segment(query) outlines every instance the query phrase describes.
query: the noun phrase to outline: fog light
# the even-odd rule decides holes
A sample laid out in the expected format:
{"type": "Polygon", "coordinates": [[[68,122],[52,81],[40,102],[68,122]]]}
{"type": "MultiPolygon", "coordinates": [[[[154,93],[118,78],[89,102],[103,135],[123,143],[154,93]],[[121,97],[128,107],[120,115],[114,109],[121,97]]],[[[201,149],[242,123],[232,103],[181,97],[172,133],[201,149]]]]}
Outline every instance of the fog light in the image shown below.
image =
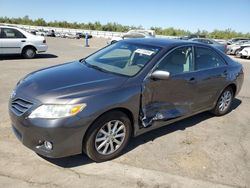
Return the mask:
{"type": "Polygon", "coordinates": [[[47,150],[52,150],[53,148],[53,144],[52,143],[48,141],[44,141],[44,145],[47,150]]]}

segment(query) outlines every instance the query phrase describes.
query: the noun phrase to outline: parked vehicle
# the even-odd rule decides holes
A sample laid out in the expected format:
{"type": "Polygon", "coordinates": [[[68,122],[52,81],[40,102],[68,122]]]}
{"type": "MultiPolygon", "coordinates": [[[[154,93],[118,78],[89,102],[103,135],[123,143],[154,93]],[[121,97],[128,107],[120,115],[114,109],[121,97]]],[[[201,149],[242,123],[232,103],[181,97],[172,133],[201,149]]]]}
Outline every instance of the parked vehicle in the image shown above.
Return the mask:
{"type": "Polygon", "coordinates": [[[29,30],[28,32],[34,35],[36,35],[37,30],[31,29],[33,30],[29,30]]]}
{"type": "MultiPolygon", "coordinates": [[[[86,33],[76,33],[76,38],[78,39],[82,38],[86,38],[86,33]]],[[[92,35],[88,33],[88,39],[89,39],[93,37],[92,35]]]]}
{"type": "Polygon", "coordinates": [[[78,38],[77,37],[75,33],[71,33],[69,32],[64,34],[64,38],[74,39],[78,38]]]}
{"type": "Polygon", "coordinates": [[[194,41],[204,43],[212,46],[220,50],[225,53],[227,49],[227,45],[226,44],[222,44],[218,42],[214,41],[216,40],[205,38],[193,38],[189,40],[194,41]]]}
{"type": "Polygon", "coordinates": [[[237,54],[239,57],[246,58],[250,58],[250,47],[246,47],[244,48],[237,54]]]}
{"type": "Polygon", "coordinates": [[[210,110],[214,114],[220,116],[229,113],[233,98],[240,92],[243,81],[243,66],[236,62],[220,51],[208,45],[189,41],[148,38],[149,39],[132,39],[124,40],[108,46],[81,60],[56,66],[31,73],[19,81],[11,96],[9,103],[9,112],[14,132],[23,144],[41,155],[48,157],[62,157],[77,154],[84,152],[95,161],[106,161],[118,156],[126,146],[131,136],[137,136],[149,131],[169,124],[201,112],[210,110]]]}
{"type": "Polygon", "coordinates": [[[0,27],[0,54],[21,54],[26,58],[31,58],[35,57],[36,53],[44,52],[47,50],[48,46],[47,46],[45,38],[41,36],[37,36],[15,27],[1,26],[0,27]]]}
{"type": "Polygon", "coordinates": [[[151,30],[131,30],[129,31],[121,36],[122,37],[113,37],[106,43],[111,44],[112,44],[117,42],[121,40],[135,38],[150,38],[155,37],[155,31],[151,30]]]}
{"type": "Polygon", "coordinates": [[[55,37],[62,37],[62,33],[60,32],[55,32],[55,37]]]}
{"type": "Polygon", "coordinates": [[[42,29],[38,29],[38,32],[37,30],[36,35],[45,36],[47,36],[48,31],[46,31],[42,29]]]}
{"type": "Polygon", "coordinates": [[[227,43],[228,45],[227,40],[223,39],[212,39],[219,43],[224,44],[222,45],[227,45],[227,43]]]}
{"type": "Polygon", "coordinates": [[[231,55],[235,55],[245,47],[246,47],[250,46],[250,40],[242,40],[244,41],[240,41],[231,45],[227,46],[227,54],[231,55]]]}
{"type": "Polygon", "coordinates": [[[228,40],[228,45],[232,45],[230,44],[236,43],[243,40],[250,40],[250,38],[233,38],[230,40],[228,40]]]}
{"type": "Polygon", "coordinates": [[[206,36],[204,35],[199,35],[193,34],[191,35],[179,37],[180,40],[189,40],[195,38],[206,38],[206,36]]]}
{"type": "Polygon", "coordinates": [[[49,30],[47,34],[46,35],[46,36],[51,37],[56,37],[55,32],[54,30],[49,30]]]}

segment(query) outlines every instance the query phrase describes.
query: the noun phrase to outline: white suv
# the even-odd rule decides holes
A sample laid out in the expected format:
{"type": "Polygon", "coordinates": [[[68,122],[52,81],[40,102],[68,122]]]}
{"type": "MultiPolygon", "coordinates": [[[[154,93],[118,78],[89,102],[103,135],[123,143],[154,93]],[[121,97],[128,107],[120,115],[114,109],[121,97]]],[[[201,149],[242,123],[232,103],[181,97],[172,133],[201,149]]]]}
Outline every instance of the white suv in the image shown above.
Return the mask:
{"type": "Polygon", "coordinates": [[[26,58],[31,58],[35,57],[36,53],[45,52],[48,48],[45,38],[41,36],[37,36],[27,32],[19,28],[6,26],[0,26],[0,54],[21,54],[26,58]]]}

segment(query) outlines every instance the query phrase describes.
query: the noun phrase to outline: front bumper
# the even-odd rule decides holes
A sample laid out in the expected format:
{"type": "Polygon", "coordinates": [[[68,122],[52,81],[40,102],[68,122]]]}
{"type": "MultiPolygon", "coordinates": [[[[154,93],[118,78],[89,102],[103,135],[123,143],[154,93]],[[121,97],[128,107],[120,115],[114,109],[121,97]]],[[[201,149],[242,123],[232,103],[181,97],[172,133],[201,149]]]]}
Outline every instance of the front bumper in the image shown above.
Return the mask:
{"type": "Polygon", "coordinates": [[[60,119],[29,119],[24,113],[22,116],[18,116],[9,108],[9,112],[11,120],[12,126],[13,131],[18,139],[27,147],[39,154],[51,158],[57,158],[74,155],[82,153],[82,148],[83,138],[90,122],[87,118],[83,120],[76,116],[68,118],[60,119]],[[53,145],[53,150],[47,150],[44,146],[44,141],[50,141],[53,145]]]}

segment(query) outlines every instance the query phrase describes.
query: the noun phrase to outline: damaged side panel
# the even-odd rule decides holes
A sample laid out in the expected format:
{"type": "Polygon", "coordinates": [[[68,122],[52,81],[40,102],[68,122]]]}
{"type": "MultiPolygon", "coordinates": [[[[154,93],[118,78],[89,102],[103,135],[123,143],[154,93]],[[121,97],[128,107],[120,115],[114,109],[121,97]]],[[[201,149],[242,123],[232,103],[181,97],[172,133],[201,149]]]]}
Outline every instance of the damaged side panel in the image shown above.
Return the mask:
{"type": "Polygon", "coordinates": [[[193,86],[186,85],[185,80],[179,79],[168,81],[167,80],[163,81],[153,81],[149,80],[145,82],[142,86],[141,99],[140,116],[140,120],[143,127],[147,127],[164,123],[166,121],[183,116],[187,115],[192,111],[193,101],[194,95],[193,97],[194,88],[189,88],[193,86]]]}
{"type": "Polygon", "coordinates": [[[142,119],[141,119],[143,127],[147,127],[153,124],[154,121],[165,121],[179,117],[184,115],[188,113],[188,109],[186,109],[184,105],[183,107],[179,106],[179,107],[174,104],[161,102],[152,102],[152,103],[147,105],[142,108],[142,119]]]}

